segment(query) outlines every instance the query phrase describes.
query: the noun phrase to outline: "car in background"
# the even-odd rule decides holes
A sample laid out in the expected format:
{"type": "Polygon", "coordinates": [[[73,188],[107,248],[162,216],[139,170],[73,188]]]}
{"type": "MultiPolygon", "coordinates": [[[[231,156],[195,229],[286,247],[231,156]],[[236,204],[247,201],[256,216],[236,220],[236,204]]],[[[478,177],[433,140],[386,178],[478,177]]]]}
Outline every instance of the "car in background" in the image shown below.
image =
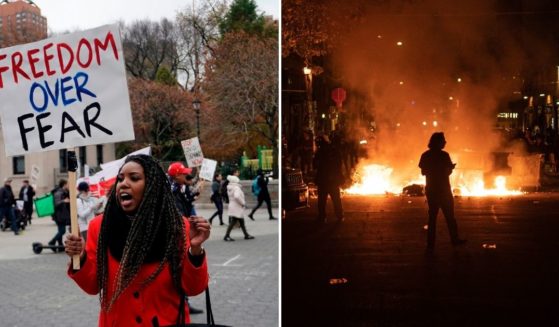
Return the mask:
{"type": "Polygon", "coordinates": [[[308,186],[304,181],[302,173],[300,169],[288,168],[284,168],[282,172],[282,208],[287,211],[309,207],[309,190],[308,186]]]}

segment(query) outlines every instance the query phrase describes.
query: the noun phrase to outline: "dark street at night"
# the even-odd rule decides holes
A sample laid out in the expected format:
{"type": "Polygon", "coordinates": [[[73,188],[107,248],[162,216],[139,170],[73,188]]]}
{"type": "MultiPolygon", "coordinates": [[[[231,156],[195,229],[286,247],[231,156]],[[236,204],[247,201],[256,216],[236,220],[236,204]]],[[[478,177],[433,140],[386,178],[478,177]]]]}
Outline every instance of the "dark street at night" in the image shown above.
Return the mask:
{"type": "Polygon", "coordinates": [[[346,196],[342,199],[345,212],[345,222],[336,222],[330,202],[328,202],[328,223],[317,223],[316,201],[311,201],[311,208],[288,212],[282,226],[282,322],[286,326],[559,326],[559,313],[555,308],[559,291],[559,239],[557,235],[559,220],[559,193],[535,193],[518,196],[494,197],[455,197],[456,214],[460,236],[469,241],[464,245],[454,248],[450,242],[445,220],[439,212],[437,224],[437,238],[434,254],[425,254],[426,243],[427,205],[424,197],[388,196],[346,196]]]}

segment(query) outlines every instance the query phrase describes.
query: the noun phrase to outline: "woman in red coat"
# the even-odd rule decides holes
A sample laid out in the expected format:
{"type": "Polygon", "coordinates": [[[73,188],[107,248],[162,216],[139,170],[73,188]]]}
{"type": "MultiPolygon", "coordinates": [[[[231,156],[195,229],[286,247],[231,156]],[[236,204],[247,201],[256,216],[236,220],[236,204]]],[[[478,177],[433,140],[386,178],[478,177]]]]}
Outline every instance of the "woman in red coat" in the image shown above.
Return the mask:
{"type": "MultiPolygon", "coordinates": [[[[70,262],[68,274],[87,294],[99,294],[101,306],[98,326],[151,326],[156,319],[160,325],[172,325],[178,322],[180,302],[184,294],[194,296],[204,291],[208,283],[207,262],[202,244],[210,235],[210,224],[201,217],[184,218],[178,213],[167,177],[154,158],[144,155],[134,155],[127,158],[117,177],[117,181],[111,190],[104,214],[93,219],[90,223],[85,247],[83,238],[70,235],[66,241],[66,252],[69,256],[80,255],[81,270],[73,270],[70,262]]],[[[185,308],[186,323],[190,321],[187,305],[185,308]]]]}

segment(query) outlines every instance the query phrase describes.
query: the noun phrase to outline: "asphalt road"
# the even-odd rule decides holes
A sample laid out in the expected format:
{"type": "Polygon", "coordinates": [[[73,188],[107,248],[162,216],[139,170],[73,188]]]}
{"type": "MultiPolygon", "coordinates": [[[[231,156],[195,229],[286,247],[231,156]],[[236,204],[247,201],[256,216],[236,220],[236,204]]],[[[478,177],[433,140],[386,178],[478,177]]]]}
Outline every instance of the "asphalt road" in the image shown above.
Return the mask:
{"type": "Polygon", "coordinates": [[[287,213],[282,225],[282,325],[290,326],[559,326],[559,312],[557,308],[559,289],[559,193],[541,193],[512,197],[474,198],[455,198],[459,232],[469,243],[456,249],[451,246],[445,221],[440,213],[437,228],[437,243],[433,256],[425,253],[426,238],[427,206],[423,197],[369,197],[347,196],[343,198],[346,222],[335,223],[330,200],[328,204],[330,221],[325,224],[316,222],[316,201],[312,202],[311,208],[287,213]]]}
{"type": "MultiPolygon", "coordinates": [[[[0,327],[28,327],[97,326],[99,307],[98,297],[85,294],[75,283],[66,276],[68,258],[64,253],[56,254],[46,248],[40,255],[33,254],[31,244],[37,241],[48,242],[56,232],[56,225],[48,218],[34,219],[33,224],[17,237],[10,231],[0,232],[0,327]]],[[[246,220],[248,232],[255,236],[255,240],[243,240],[241,231],[236,229],[231,233],[236,242],[223,242],[223,238],[226,228],[214,220],[211,237],[205,244],[208,255],[212,306],[216,323],[234,326],[278,326],[279,319],[278,302],[278,221],[269,221],[266,211],[261,209],[255,215],[256,221],[246,220]]],[[[205,300],[203,295],[190,298],[192,303],[196,308],[205,308],[205,300]]],[[[192,316],[193,322],[205,322],[205,314],[192,316]]],[[[198,209],[200,215],[208,217],[214,210],[198,209]]]]}

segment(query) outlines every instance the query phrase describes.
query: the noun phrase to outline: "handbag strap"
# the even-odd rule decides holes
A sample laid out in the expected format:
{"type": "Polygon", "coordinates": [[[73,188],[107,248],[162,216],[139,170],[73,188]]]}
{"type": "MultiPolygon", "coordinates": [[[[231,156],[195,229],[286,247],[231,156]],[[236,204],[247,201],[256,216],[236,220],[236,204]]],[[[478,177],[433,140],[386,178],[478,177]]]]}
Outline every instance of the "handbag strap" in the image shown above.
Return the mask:
{"type": "MultiPolygon", "coordinates": [[[[186,326],[186,317],[184,313],[185,311],[185,306],[186,300],[185,302],[186,295],[183,289],[181,287],[180,294],[180,298],[179,311],[177,321],[177,326],[186,326]]],[[[206,287],[205,291],[206,305],[207,324],[211,326],[215,326],[215,323],[211,306],[209,287],[206,287]]]]}

